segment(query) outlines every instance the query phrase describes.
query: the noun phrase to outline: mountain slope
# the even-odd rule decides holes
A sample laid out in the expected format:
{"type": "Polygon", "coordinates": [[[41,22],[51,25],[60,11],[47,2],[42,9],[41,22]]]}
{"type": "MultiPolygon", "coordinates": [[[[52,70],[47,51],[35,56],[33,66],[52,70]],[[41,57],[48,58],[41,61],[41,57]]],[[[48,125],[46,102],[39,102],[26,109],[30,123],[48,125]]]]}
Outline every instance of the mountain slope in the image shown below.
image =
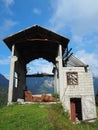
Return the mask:
{"type": "Polygon", "coordinates": [[[94,82],[94,87],[95,95],[98,89],[98,78],[96,77],[93,78],[94,82]]]}
{"type": "Polygon", "coordinates": [[[27,89],[31,91],[32,91],[33,95],[35,93],[41,93],[39,94],[44,93],[53,93],[54,89],[54,78],[50,77],[36,77],[38,78],[34,77],[32,78],[28,78],[26,79],[27,85],[27,89]]]}
{"type": "Polygon", "coordinates": [[[3,87],[8,88],[9,80],[5,78],[1,73],[0,76],[0,87],[3,87]]]}
{"type": "MultiPolygon", "coordinates": [[[[27,84],[28,90],[32,91],[32,93],[45,93],[43,92],[50,93],[48,92],[53,93],[54,89],[54,78],[46,77],[39,77],[41,78],[37,77],[38,78],[34,77],[36,78],[32,77],[34,78],[27,78],[27,84]]],[[[98,90],[98,78],[97,77],[93,77],[94,85],[94,91],[96,95],[96,91],[98,90]]]]}
{"type": "MultiPolygon", "coordinates": [[[[33,92],[31,93],[44,93],[44,92],[48,93],[50,93],[48,92],[53,93],[54,89],[54,79],[51,77],[42,77],[38,78],[34,77],[36,78],[27,78],[26,82],[27,80],[27,85],[29,90],[33,92]]],[[[8,89],[9,80],[5,78],[1,73],[0,76],[0,88],[3,87],[3,88],[7,88],[8,89]]],[[[94,83],[94,88],[95,94],[98,89],[98,77],[93,77],[94,83]]]]}
{"type": "Polygon", "coordinates": [[[6,105],[7,103],[7,98],[8,96],[7,97],[8,93],[7,95],[8,91],[8,86],[9,82],[1,73],[0,76],[0,107],[6,105]]]}

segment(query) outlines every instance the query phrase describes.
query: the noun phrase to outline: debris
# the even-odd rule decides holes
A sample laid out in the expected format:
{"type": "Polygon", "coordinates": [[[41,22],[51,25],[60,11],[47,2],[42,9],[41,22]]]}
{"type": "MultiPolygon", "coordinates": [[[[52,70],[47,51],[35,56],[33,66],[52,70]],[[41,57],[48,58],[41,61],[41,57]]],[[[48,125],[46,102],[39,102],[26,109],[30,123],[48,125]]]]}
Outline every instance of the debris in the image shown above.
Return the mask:
{"type": "Polygon", "coordinates": [[[28,102],[55,102],[57,100],[52,96],[50,96],[46,94],[42,94],[39,98],[39,96],[32,96],[32,92],[28,91],[25,91],[25,101],[28,102]]]}
{"type": "Polygon", "coordinates": [[[30,102],[32,102],[32,93],[29,91],[25,91],[25,101],[30,102]]]}

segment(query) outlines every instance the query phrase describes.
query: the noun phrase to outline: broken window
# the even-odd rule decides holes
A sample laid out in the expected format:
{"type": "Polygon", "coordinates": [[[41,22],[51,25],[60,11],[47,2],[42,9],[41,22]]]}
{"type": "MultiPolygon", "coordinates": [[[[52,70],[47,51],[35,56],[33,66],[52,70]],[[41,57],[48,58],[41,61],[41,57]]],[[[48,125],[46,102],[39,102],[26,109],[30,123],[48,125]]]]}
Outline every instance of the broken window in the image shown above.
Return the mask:
{"type": "Polygon", "coordinates": [[[67,85],[78,85],[78,73],[76,72],[68,72],[66,73],[67,77],[67,85]]]}

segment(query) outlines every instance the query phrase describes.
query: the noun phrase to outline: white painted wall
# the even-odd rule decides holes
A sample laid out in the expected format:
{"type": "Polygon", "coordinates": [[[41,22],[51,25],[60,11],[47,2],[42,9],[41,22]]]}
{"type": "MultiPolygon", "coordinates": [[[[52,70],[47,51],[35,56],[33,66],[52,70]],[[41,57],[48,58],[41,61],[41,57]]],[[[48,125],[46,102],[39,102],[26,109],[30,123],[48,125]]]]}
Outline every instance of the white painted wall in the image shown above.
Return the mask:
{"type": "Polygon", "coordinates": [[[94,92],[93,81],[91,73],[90,73],[88,69],[88,73],[87,71],[86,73],[84,67],[63,67],[63,73],[62,73],[64,81],[63,79],[63,82],[64,86],[62,88],[64,89],[62,90],[64,94],[63,95],[62,99],[63,105],[66,111],[68,111],[70,114],[70,98],[81,98],[82,106],[82,112],[83,120],[89,119],[91,118],[95,118],[96,116],[96,107],[95,103],[94,92]],[[66,72],[78,72],[78,85],[67,85],[67,81],[66,72]]]}

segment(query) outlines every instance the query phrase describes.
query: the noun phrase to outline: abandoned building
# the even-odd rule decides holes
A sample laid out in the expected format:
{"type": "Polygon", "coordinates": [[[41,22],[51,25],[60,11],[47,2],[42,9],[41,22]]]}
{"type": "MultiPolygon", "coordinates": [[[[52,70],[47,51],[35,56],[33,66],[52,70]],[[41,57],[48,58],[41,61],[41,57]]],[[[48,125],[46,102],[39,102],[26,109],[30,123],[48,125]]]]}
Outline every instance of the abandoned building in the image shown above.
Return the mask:
{"type": "Polygon", "coordinates": [[[84,120],[89,119],[96,118],[96,108],[94,94],[93,81],[92,76],[89,70],[89,66],[83,63],[78,59],[71,53],[71,49],[68,48],[69,39],[58,34],[54,32],[37,25],[36,25],[21,31],[8,37],[7,37],[3,40],[8,47],[12,52],[11,60],[10,77],[9,85],[8,98],[8,103],[11,104],[12,102],[16,102],[19,99],[23,101],[24,101],[24,92],[26,89],[26,76],[27,72],[26,65],[31,61],[38,58],[43,58],[53,63],[54,65],[53,71],[54,77],[54,91],[60,95],[60,100],[65,110],[69,112],[71,120],[74,122],[78,119],[79,120],[84,120]],[[13,78],[16,76],[16,79],[13,78]]]}

